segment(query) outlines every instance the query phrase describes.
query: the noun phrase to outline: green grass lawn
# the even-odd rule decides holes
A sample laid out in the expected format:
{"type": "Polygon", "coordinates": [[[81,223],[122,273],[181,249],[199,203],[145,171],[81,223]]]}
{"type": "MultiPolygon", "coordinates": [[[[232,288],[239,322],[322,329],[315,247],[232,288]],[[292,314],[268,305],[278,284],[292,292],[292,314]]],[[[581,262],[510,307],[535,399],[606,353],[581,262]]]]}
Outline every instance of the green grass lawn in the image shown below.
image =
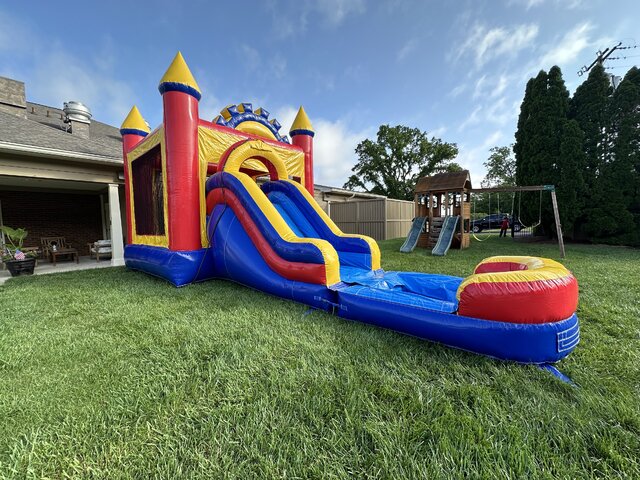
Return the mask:
{"type": "MultiPolygon", "coordinates": [[[[569,245],[565,263],[579,279],[582,342],[558,367],[581,386],[574,389],[535,367],[504,363],[318,312],[307,314],[308,308],[223,281],[213,281],[177,289],[157,279],[120,268],[13,279],[0,288],[0,478],[8,478],[412,478],[640,478],[640,251],[623,248],[569,245]]],[[[452,251],[444,258],[432,257],[421,249],[407,256],[396,252],[403,240],[382,242],[383,267],[467,276],[481,258],[496,254],[527,254],[557,258],[557,246],[493,238],[464,251],[452,251]]]]}

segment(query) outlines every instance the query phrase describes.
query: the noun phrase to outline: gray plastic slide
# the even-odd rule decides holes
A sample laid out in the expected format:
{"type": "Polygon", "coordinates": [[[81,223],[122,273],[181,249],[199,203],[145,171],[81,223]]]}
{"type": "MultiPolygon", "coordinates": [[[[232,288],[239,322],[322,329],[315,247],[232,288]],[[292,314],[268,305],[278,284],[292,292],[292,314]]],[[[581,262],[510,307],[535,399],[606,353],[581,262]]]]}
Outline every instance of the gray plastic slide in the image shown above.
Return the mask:
{"type": "Polygon", "coordinates": [[[426,217],[415,217],[411,229],[404,243],[400,249],[400,252],[404,253],[408,253],[412,252],[415,248],[417,244],[419,236],[424,226],[427,219],[426,217]]]}
{"type": "Polygon", "coordinates": [[[443,223],[438,240],[435,246],[432,250],[432,255],[439,256],[445,256],[449,249],[458,224],[459,216],[446,216],[443,223]]]}

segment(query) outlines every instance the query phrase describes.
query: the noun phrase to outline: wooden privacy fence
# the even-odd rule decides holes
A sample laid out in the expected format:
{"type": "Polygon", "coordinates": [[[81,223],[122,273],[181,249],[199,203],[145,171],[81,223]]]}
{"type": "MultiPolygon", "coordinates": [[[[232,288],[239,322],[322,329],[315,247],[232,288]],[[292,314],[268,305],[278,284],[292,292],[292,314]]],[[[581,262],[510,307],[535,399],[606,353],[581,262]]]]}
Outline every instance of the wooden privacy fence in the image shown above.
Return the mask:
{"type": "Polygon", "coordinates": [[[331,202],[328,208],[330,217],[344,233],[352,233],[366,235],[378,240],[384,240],[406,236],[411,228],[412,220],[415,215],[415,202],[382,198],[373,200],[338,202],[331,202]]]}

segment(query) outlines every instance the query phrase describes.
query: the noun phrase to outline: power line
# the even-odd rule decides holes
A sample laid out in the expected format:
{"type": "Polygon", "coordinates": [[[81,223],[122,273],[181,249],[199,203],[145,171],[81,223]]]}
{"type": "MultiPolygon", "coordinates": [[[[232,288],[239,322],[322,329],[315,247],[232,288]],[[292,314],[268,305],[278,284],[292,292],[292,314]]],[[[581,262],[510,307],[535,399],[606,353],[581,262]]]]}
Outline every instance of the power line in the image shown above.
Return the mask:
{"type": "Polygon", "coordinates": [[[611,57],[610,56],[608,60],[615,60],[624,59],[635,58],[640,57],[640,55],[629,55],[627,56],[611,57]]]}
{"type": "Polygon", "coordinates": [[[618,44],[612,47],[608,47],[603,51],[598,50],[596,59],[587,67],[586,65],[581,68],[577,73],[580,77],[581,76],[590,71],[596,64],[603,65],[605,60],[615,51],[619,49],[626,49],[631,47],[622,47],[622,42],[618,42],[618,44]]]}
{"type": "Polygon", "coordinates": [[[636,65],[630,64],[632,65],[621,65],[611,66],[603,67],[607,70],[611,70],[621,68],[631,68],[635,66],[636,65]]]}

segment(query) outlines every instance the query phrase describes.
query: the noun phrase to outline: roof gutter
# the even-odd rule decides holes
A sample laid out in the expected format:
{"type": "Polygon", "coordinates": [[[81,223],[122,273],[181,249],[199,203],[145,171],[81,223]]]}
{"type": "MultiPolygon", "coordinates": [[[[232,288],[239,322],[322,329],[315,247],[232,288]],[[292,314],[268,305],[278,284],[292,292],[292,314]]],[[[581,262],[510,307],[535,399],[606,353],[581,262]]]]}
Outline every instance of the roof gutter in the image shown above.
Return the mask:
{"type": "Polygon", "coordinates": [[[345,195],[350,195],[350,199],[354,198],[355,196],[359,196],[365,198],[374,198],[378,199],[387,198],[383,195],[373,194],[365,192],[355,192],[343,189],[331,188],[327,193],[331,193],[345,195]]]}
{"type": "Polygon", "coordinates": [[[109,157],[100,155],[62,150],[44,147],[40,147],[21,144],[17,144],[8,142],[0,142],[0,152],[20,154],[65,160],[77,161],[84,163],[95,163],[114,166],[123,166],[123,160],[119,158],[109,157]]]}

